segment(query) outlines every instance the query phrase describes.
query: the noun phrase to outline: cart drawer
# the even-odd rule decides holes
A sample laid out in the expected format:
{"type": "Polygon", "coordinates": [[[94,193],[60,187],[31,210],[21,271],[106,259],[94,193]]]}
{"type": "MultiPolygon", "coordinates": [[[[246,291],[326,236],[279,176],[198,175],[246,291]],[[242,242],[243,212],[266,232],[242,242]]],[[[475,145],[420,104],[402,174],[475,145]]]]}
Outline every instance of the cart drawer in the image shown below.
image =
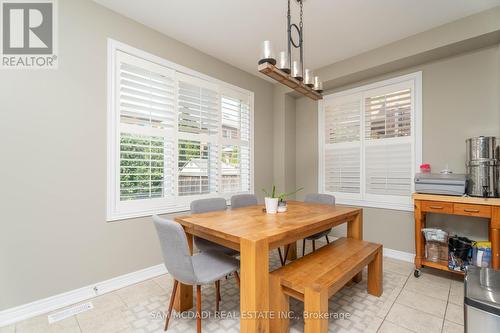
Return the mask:
{"type": "Polygon", "coordinates": [[[455,203],[454,206],[454,214],[460,215],[473,216],[488,218],[492,217],[491,216],[491,206],[479,205],[475,205],[463,204],[455,203]]]}
{"type": "Polygon", "coordinates": [[[424,212],[430,212],[448,214],[452,214],[453,212],[453,203],[436,201],[422,201],[421,204],[421,210],[424,212]]]}

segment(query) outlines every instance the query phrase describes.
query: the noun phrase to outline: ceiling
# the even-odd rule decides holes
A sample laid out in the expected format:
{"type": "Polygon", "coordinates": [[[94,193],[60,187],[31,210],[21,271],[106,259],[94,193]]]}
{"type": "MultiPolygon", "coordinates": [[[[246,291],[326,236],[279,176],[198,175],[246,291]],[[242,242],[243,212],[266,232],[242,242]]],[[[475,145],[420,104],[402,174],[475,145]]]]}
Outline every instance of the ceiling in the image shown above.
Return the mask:
{"type": "MultiPolygon", "coordinates": [[[[261,42],[267,39],[273,41],[276,51],[284,50],[286,45],[286,0],[93,0],[100,4],[232,65],[256,75],[256,69],[261,42]]],[[[500,0],[324,0],[304,0],[304,46],[306,67],[316,69],[449,22],[500,5],[500,0]]],[[[297,24],[299,11],[296,1],[292,0],[292,16],[297,24]]]]}

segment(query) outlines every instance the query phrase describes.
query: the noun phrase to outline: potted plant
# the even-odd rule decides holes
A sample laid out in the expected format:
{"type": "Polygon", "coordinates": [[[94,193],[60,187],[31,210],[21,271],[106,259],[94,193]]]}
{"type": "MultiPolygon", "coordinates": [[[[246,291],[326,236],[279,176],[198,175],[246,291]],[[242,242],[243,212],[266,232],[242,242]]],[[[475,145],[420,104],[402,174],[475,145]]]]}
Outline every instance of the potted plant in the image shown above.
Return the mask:
{"type": "Polygon", "coordinates": [[[285,199],[303,189],[304,188],[300,188],[293,192],[288,193],[284,192],[277,195],[276,192],[276,187],[277,186],[273,185],[271,193],[270,193],[264,189],[263,190],[266,196],[265,199],[266,212],[269,214],[275,214],[278,212],[283,212],[287,211],[287,204],[285,199]]]}
{"type": "Polygon", "coordinates": [[[277,212],[279,198],[276,195],[276,187],[277,186],[273,185],[271,193],[267,192],[264,188],[263,191],[266,195],[265,200],[266,213],[271,214],[276,214],[277,212]]]}
{"type": "Polygon", "coordinates": [[[304,188],[300,188],[292,192],[286,193],[284,192],[278,195],[278,199],[279,199],[277,211],[280,213],[282,212],[286,212],[287,210],[287,203],[286,198],[298,192],[304,188]]]}

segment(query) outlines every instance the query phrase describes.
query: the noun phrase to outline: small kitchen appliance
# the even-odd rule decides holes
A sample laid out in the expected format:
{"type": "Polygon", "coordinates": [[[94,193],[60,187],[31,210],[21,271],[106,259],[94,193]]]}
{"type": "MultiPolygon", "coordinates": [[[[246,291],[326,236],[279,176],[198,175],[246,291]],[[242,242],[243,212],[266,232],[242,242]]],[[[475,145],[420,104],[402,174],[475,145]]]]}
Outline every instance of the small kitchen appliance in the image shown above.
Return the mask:
{"type": "Polygon", "coordinates": [[[470,138],[466,140],[466,169],[468,180],[467,194],[471,196],[482,197],[498,197],[499,181],[499,162],[500,155],[499,150],[500,138],[481,136],[480,137],[470,138]]]}
{"type": "Polygon", "coordinates": [[[466,176],[463,174],[444,174],[424,173],[420,173],[415,175],[415,190],[417,193],[432,194],[451,195],[460,196],[465,193],[466,185],[466,176]]]}

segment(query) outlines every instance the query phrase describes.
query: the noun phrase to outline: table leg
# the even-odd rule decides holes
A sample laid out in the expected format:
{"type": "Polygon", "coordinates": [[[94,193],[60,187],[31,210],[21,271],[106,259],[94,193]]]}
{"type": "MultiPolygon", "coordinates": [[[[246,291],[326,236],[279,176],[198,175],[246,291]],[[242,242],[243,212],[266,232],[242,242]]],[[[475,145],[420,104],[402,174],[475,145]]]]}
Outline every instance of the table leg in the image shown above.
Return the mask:
{"type": "MultiPolygon", "coordinates": [[[[177,312],[181,312],[189,310],[193,307],[193,286],[179,283],[177,289],[176,296],[174,302],[174,308],[177,312]]],[[[186,235],[191,255],[193,251],[193,235],[186,232],[186,235]]]]}
{"type": "MultiPolygon", "coordinates": [[[[362,211],[360,210],[356,216],[348,222],[347,231],[347,237],[356,239],[361,240],[363,239],[363,220],[362,211]]],[[[353,278],[353,282],[359,283],[362,279],[362,272],[360,272],[353,278]]]]}
{"type": "Polygon", "coordinates": [[[240,267],[241,271],[240,308],[241,315],[240,326],[240,332],[245,333],[269,333],[269,246],[267,240],[252,240],[242,239],[240,243],[240,267]]]}

